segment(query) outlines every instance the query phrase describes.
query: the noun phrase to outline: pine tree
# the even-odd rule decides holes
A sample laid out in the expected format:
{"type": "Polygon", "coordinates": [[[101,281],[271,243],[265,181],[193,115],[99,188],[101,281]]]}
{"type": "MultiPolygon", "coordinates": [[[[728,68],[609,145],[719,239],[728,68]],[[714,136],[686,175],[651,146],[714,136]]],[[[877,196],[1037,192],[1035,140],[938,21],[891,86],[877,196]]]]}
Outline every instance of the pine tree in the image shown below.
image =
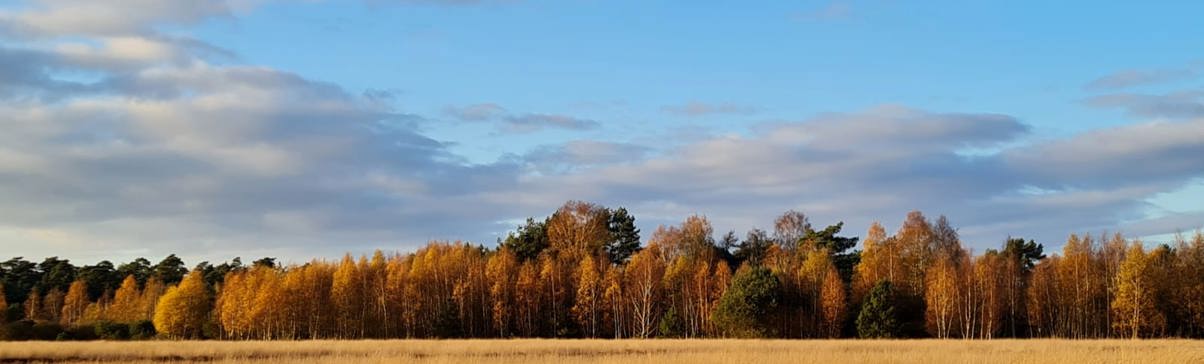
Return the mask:
{"type": "Polygon", "coordinates": [[[725,336],[750,338],[771,336],[775,334],[770,322],[772,315],[778,307],[780,284],[778,278],[767,268],[746,266],[738,270],[732,281],[732,285],[720,300],[716,308],[713,319],[718,329],[725,336]]]}
{"type": "Polygon", "coordinates": [[[609,211],[608,222],[607,226],[610,237],[605,247],[605,251],[611,262],[617,265],[626,263],[631,256],[640,249],[640,230],[636,227],[634,216],[630,215],[626,208],[621,207],[613,211],[609,211]]]}
{"type": "Polygon", "coordinates": [[[894,290],[890,281],[881,281],[871,289],[866,298],[856,322],[859,336],[863,338],[895,338],[901,335],[900,327],[895,306],[894,290]]]}

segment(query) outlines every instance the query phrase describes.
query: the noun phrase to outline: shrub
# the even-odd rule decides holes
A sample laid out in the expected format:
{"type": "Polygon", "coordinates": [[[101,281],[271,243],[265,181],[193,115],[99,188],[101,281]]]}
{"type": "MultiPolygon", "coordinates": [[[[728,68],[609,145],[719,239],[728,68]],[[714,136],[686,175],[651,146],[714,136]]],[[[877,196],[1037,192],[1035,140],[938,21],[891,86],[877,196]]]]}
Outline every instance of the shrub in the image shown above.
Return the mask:
{"type": "Polygon", "coordinates": [[[130,338],[130,328],[128,324],[120,323],[116,323],[108,321],[100,321],[94,324],[94,329],[96,337],[103,340],[126,340],[130,338]]]}
{"type": "Polygon", "coordinates": [[[30,340],[34,339],[34,322],[30,320],[20,320],[11,322],[0,327],[0,340],[17,341],[30,340]]]}
{"type": "Polygon", "coordinates": [[[32,339],[37,340],[46,340],[46,341],[58,339],[59,335],[64,332],[63,328],[60,324],[52,322],[37,322],[32,327],[32,331],[33,335],[32,339]]]}
{"type": "Polygon", "coordinates": [[[64,332],[67,340],[93,340],[97,339],[94,327],[90,325],[77,325],[64,328],[64,332]]]}
{"type": "Polygon", "coordinates": [[[147,320],[143,320],[135,323],[129,327],[129,331],[130,339],[137,340],[143,340],[152,339],[158,334],[152,321],[147,320]]]}

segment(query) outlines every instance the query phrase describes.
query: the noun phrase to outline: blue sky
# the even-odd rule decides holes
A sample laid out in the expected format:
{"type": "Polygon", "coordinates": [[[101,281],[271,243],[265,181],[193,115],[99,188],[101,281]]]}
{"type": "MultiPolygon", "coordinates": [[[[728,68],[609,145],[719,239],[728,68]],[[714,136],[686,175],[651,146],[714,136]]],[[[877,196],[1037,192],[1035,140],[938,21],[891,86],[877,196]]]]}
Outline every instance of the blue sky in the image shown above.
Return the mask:
{"type": "Polygon", "coordinates": [[[696,213],[707,215],[719,231],[767,227],[780,211],[799,208],[820,225],[846,220],[850,235],[861,235],[871,221],[883,221],[891,230],[912,208],[950,217],[968,245],[981,252],[1011,235],[1028,236],[1057,248],[1069,233],[1120,231],[1154,241],[1204,226],[1204,61],[1199,2],[1119,3],[1080,2],[844,1],[723,2],[463,0],[270,1],[61,0],[0,2],[0,108],[11,117],[0,123],[10,133],[0,139],[0,246],[12,255],[123,259],[176,252],[199,259],[270,255],[296,260],[382,249],[409,250],[431,239],[463,239],[488,244],[526,216],[545,216],[569,198],[630,207],[646,232],[696,213]]]}

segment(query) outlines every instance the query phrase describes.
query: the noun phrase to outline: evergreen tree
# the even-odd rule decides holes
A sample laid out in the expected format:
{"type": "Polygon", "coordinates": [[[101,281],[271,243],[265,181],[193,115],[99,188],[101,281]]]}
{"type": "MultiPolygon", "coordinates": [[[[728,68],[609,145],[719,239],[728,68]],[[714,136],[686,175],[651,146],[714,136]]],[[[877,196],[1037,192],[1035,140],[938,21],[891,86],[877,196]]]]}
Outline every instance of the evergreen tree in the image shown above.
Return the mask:
{"type": "Polygon", "coordinates": [[[178,284],[188,272],[183,261],[174,254],[170,254],[152,268],[153,276],[159,280],[163,284],[168,286],[178,284]]]}
{"type": "Polygon", "coordinates": [[[636,228],[634,216],[629,214],[626,208],[621,207],[609,212],[608,225],[608,230],[610,235],[610,239],[604,247],[605,251],[613,264],[623,264],[636,252],[640,249],[640,230],[636,228]]]}
{"type": "Polygon", "coordinates": [[[726,336],[743,337],[764,337],[774,335],[769,320],[777,308],[779,299],[780,283],[778,279],[769,269],[758,266],[754,267],[747,266],[739,270],[732,280],[731,286],[725,293],[720,300],[713,315],[713,320],[718,329],[726,336]]]}
{"type": "Polygon", "coordinates": [[[856,322],[859,337],[866,338],[891,338],[900,337],[901,330],[895,311],[894,292],[890,281],[881,281],[870,290],[856,322]]]}
{"type": "Polygon", "coordinates": [[[541,221],[537,221],[532,218],[528,218],[524,224],[518,226],[515,232],[509,233],[505,239],[500,244],[500,246],[511,250],[522,263],[540,256],[538,255],[549,246],[547,231],[548,220],[541,221]]]}

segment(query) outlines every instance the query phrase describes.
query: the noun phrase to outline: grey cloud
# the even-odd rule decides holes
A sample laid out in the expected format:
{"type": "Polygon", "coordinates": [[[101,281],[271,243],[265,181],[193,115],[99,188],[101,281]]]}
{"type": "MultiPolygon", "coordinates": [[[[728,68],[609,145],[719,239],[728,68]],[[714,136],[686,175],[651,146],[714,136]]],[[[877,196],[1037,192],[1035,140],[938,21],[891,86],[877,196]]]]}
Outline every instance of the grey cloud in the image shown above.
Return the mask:
{"type": "Polygon", "coordinates": [[[1182,122],[1156,122],[1136,124],[1088,132],[1066,139],[1019,148],[1011,149],[1004,153],[1004,158],[1012,168],[1026,175],[1026,180],[1035,185],[1056,189],[1067,188],[1105,188],[1145,183],[1161,183],[1178,184],[1204,171],[1204,130],[1204,118],[1182,122]]]}
{"type": "Polygon", "coordinates": [[[557,145],[549,145],[540,147],[523,156],[522,161],[543,173],[565,173],[594,166],[633,162],[641,160],[650,152],[650,148],[638,144],[609,142],[586,140],[576,140],[557,145]]]}
{"type": "Polygon", "coordinates": [[[26,2],[26,6],[20,10],[0,12],[0,27],[11,35],[26,37],[56,36],[82,34],[94,36],[111,35],[152,34],[156,26],[168,24],[192,24],[208,18],[233,15],[229,1],[218,0],[39,0],[26,2]]]}
{"type": "Polygon", "coordinates": [[[1130,115],[1145,118],[1165,118],[1176,119],[1204,117],[1204,90],[1189,90],[1160,94],[1146,94],[1124,93],[1102,95],[1089,98],[1086,102],[1092,106],[1107,108],[1120,108],[1130,115]]]}
{"type": "Polygon", "coordinates": [[[757,112],[757,108],[727,103],[720,103],[716,104],[699,102],[695,101],[680,105],[672,105],[662,107],[662,111],[672,114],[694,117],[711,115],[724,114],[749,115],[757,112]]]}
{"type": "Polygon", "coordinates": [[[499,130],[506,133],[529,133],[549,129],[588,130],[601,127],[597,121],[565,115],[540,113],[532,113],[518,114],[512,113],[500,105],[493,103],[479,103],[462,106],[449,106],[444,108],[443,114],[460,121],[471,122],[480,122],[489,121],[499,123],[499,130]]]}
{"type": "MultiPolygon", "coordinates": [[[[0,218],[11,228],[56,232],[56,236],[79,236],[95,243],[90,249],[146,251],[159,255],[205,241],[219,251],[228,251],[246,243],[276,251],[299,248],[331,254],[354,249],[354,245],[298,245],[289,240],[313,241],[312,231],[292,231],[301,226],[316,230],[331,243],[417,243],[434,237],[483,236],[496,229],[488,222],[502,220],[505,208],[476,196],[491,189],[513,187],[520,166],[501,163],[490,165],[464,165],[439,142],[404,128],[379,126],[399,116],[331,86],[265,68],[209,67],[147,71],[131,78],[122,95],[151,95],[134,98],[100,96],[63,100],[54,105],[1,104],[7,116],[0,125],[13,131],[0,136],[0,199],[0,218]]],[[[19,255],[34,245],[7,249],[19,255]]]]}
{"type": "Polygon", "coordinates": [[[480,121],[493,120],[501,117],[507,113],[506,109],[494,103],[481,103],[457,107],[451,106],[445,108],[444,113],[459,120],[466,121],[480,121]]]}
{"type": "Polygon", "coordinates": [[[583,119],[565,115],[532,113],[519,115],[509,116],[504,119],[506,124],[504,130],[511,132],[522,133],[539,131],[544,129],[553,128],[576,130],[588,130],[597,128],[601,125],[596,121],[587,119],[583,119]]]}
{"type": "MultiPolygon", "coordinates": [[[[156,2],[122,20],[103,13],[78,25],[66,23],[93,2],[75,1],[43,13],[5,13],[0,21],[10,26],[41,17],[52,20],[22,32],[42,37],[75,32],[99,44],[113,38],[132,43],[71,54],[0,47],[0,178],[0,243],[10,255],[73,255],[120,260],[139,255],[160,256],[177,252],[191,258],[224,259],[237,255],[271,255],[296,259],[363,251],[380,247],[411,248],[429,239],[467,239],[486,244],[512,226],[506,221],[547,213],[569,198],[631,208],[646,231],[695,212],[709,215],[720,230],[764,227],[778,210],[802,209],[818,224],[846,220],[850,234],[860,234],[874,218],[897,222],[910,209],[951,216],[973,247],[995,246],[1009,234],[1020,234],[1054,245],[1068,233],[1141,225],[1140,234],[1156,234],[1172,228],[1192,229],[1193,215],[1147,219],[1148,199],[1201,177],[1204,135],[1198,91],[1159,95],[1107,94],[1093,101],[1139,115],[1188,120],[1131,125],[1054,140],[1025,143],[1030,128],[1007,114],[945,113],[890,106],[763,126],[749,135],[692,136],[661,151],[619,142],[573,141],[488,163],[472,164],[448,150],[448,143],[422,134],[413,125],[420,116],[396,112],[382,93],[353,94],[336,85],[262,67],[212,65],[199,60],[202,52],[142,31],[164,23],[185,24],[236,10],[236,6],[190,9],[191,4],[156,2]],[[56,72],[81,70],[103,74],[95,84],[57,80],[56,72]],[[999,152],[968,157],[958,152],[969,147],[999,152]]],[[[515,114],[497,105],[481,104],[448,111],[452,117],[495,121],[504,132],[527,132],[551,128],[585,130],[600,127],[597,121],[554,114],[515,114]]]]}
{"type": "Polygon", "coordinates": [[[1198,77],[1198,73],[1194,70],[1189,68],[1177,68],[1179,69],[1124,70],[1095,79],[1083,87],[1088,90],[1113,90],[1148,85],[1180,81],[1192,80],[1198,77]]]}
{"type": "Polygon", "coordinates": [[[818,222],[846,221],[853,234],[861,233],[873,219],[887,219],[888,226],[911,209],[950,216],[961,227],[966,241],[978,249],[997,246],[1007,235],[1024,235],[1057,247],[1069,232],[1096,232],[1118,228],[1123,221],[1143,221],[1149,205],[1145,200],[1159,193],[1174,190],[1204,172],[1196,157],[1204,142],[1197,134],[1198,124],[1150,124],[1030,144],[1019,143],[1030,129],[1013,118],[995,114],[945,114],[891,106],[854,113],[825,115],[801,122],[768,125],[752,136],[718,136],[685,145],[661,155],[631,163],[603,164],[566,173],[532,178],[525,190],[539,193],[516,192],[519,200],[549,203],[566,198],[581,198],[628,207],[645,217],[645,229],[693,213],[707,213],[721,230],[742,230],[767,224],[775,212],[793,208],[808,212],[818,222]],[[968,146],[996,146],[1000,153],[971,157],[959,156],[959,150],[968,146]],[[1131,172],[1104,173],[1132,167],[1135,160],[1150,161],[1131,172]],[[1049,187],[1040,193],[1032,191],[1034,185],[1049,187]]]}

